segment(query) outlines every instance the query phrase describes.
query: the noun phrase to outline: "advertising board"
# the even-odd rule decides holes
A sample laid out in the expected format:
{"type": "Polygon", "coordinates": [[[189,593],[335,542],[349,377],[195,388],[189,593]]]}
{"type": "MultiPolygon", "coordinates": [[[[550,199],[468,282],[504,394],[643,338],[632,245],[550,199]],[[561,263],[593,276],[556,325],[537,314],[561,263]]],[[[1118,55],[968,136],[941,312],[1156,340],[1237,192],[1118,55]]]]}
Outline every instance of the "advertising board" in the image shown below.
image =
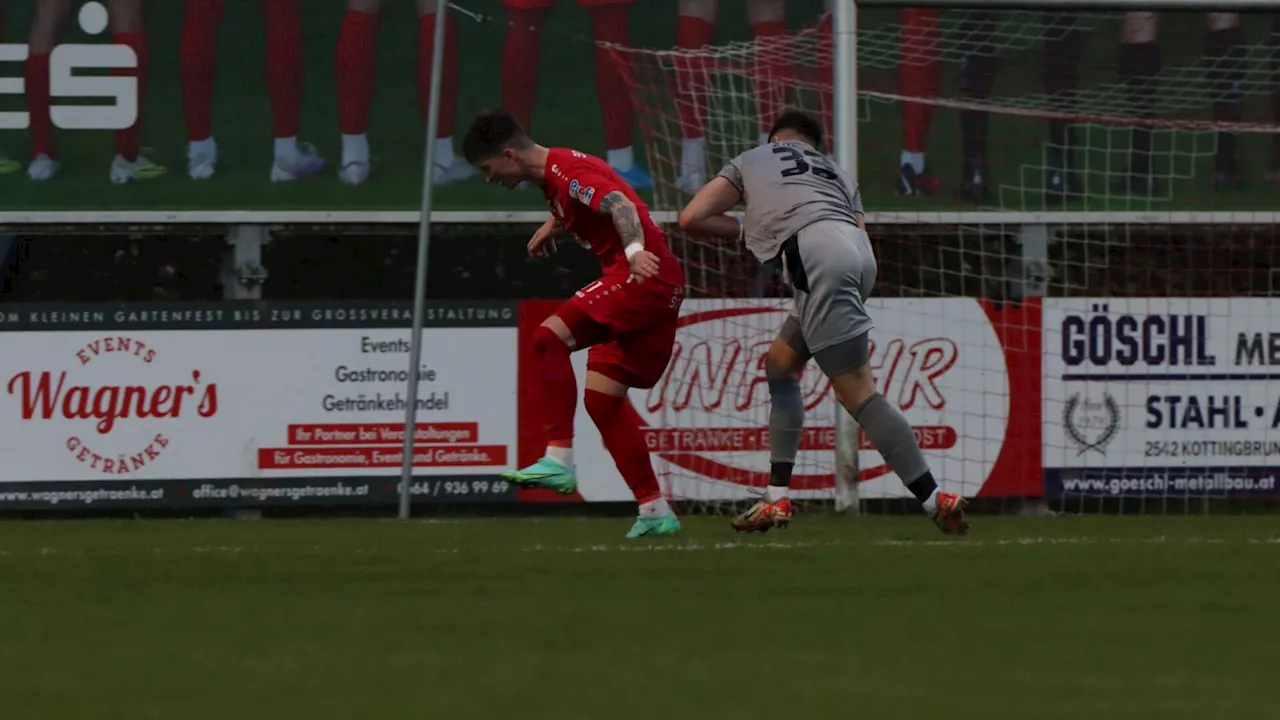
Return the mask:
{"type": "MultiPolygon", "coordinates": [[[[0,397],[0,433],[7,460],[0,472],[0,507],[123,502],[168,506],[255,502],[376,503],[397,498],[408,373],[410,308],[407,303],[225,303],[25,307],[4,314],[0,329],[10,349],[0,360],[5,392],[0,397]]],[[[496,477],[514,462],[516,356],[515,303],[430,303],[426,320],[416,432],[414,495],[422,500],[510,500],[516,492],[496,477]]]]}
{"type": "MultiPolygon", "coordinates": [[[[1039,372],[1039,313],[1036,305],[1000,308],[972,299],[871,300],[867,305],[876,324],[871,360],[879,390],[907,415],[934,471],[946,489],[969,495],[1040,495],[1039,372]]],[[[722,500],[748,497],[767,483],[769,462],[768,393],[763,360],[788,311],[785,300],[686,300],[676,345],[668,370],[653,389],[632,391],[631,401],[643,421],[659,478],[672,498],[687,500],[722,500]]],[[[830,497],[834,482],[834,397],[830,383],[811,363],[801,377],[807,423],[792,485],[797,497],[830,497]]],[[[578,411],[575,426],[580,498],[587,500],[630,501],[631,495],[585,413],[578,411]]],[[[531,357],[524,356],[521,369],[521,462],[534,460],[542,451],[537,377],[531,357]]],[[[864,437],[859,439],[863,498],[907,497],[906,488],[864,437]]],[[[556,303],[522,303],[520,323],[523,349],[539,323],[556,308],[556,303]]],[[[574,355],[580,384],[585,379],[585,356],[574,355]]]]}
{"type": "Polygon", "coordinates": [[[1275,493],[1280,446],[1280,301],[1260,298],[1202,299],[1139,298],[1133,299],[1083,298],[1045,301],[1043,409],[1046,430],[1044,456],[1047,494],[1203,497],[1275,493]]]}

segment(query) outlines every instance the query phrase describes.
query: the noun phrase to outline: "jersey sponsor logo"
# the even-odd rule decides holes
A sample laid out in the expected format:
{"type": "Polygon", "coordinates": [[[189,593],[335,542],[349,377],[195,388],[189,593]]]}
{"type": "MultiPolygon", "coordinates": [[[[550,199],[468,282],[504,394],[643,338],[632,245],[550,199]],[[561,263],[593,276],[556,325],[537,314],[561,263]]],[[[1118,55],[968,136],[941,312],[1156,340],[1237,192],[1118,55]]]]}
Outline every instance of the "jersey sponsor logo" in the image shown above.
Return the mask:
{"type": "MultiPolygon", "coordinates": [[[[76,99],[87,98],[98,99],[109,98],[112,103],[99,105],[59,104],[50,107],[50,117],[55,127],[72,130],[121,130],[133,126],[139,114],[139,90],[137,77],[97,76],[83,75],[84,69],[130,69],[138,66],[138,56],[130,46],[117,44],[60,44],[49,55],[50,91],[54,98],[76,99]]],[[[80,9],[79,22],[82,30],[89,35],[98,35],[108,27],[107,9],[100,2],[89,2],[80,9]]],[[[30,126],[29,114],[24,111],[0,111],[0,130],[23,130],[30,126]]],[[[29,47],[23,44],[0,44],[0,63],[24,63],[29,58],[29,47]]],[[[23,77],[0,77],[0,95],[23,95],[26,91],[23,77]]]]}
{"type": "Polygon", "coordinates": [[[592,186],[582,186],[577,179],[572,179],[569,185],[569,191],[570,197],[577,199],[584,204],[589,205],[596,189],[592,186]]]}

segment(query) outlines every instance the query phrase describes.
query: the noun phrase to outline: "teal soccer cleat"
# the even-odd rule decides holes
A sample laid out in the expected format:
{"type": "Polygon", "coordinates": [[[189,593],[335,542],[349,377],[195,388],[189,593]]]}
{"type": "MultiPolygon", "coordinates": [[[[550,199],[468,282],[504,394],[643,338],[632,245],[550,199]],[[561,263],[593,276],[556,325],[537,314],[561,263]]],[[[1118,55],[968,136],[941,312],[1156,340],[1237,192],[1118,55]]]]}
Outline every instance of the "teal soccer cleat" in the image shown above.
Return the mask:
{"type": "Polygon", "coordinates": [[[501,477],[521,487],[530,488],[544,488],[566,495],[574,493],[577,487],[576,476],[573,470],[550,458],[544,457],[530,465],[520,470],[503,473],[501,477]]]}
{"type": "Polygon", "coordinates": [[[662,516],[654,517],[638,516],[635,523],[626,535],[627,540],[642,537],[650,537],[671,536],[677,534],[682,527],[678,519],[672,512],[662,516]]]}

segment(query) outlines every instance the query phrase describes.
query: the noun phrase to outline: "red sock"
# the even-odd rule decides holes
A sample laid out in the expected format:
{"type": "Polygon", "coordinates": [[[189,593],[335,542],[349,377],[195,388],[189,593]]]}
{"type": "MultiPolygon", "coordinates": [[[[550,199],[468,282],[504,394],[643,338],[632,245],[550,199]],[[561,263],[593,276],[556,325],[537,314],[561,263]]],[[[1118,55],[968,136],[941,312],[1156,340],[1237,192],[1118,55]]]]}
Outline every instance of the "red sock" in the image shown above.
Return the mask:
{"type": "Polygon", "coordinates": [[[43,154],[56,159],[57,153],[51,116],[50,55],[31,53],[25,65],[25,88],[29,118],[29,127],[33,146],[32,157],[43,154]]]}
{"type": "MultiPolygon", "coordinates": [[[[595,75],[597,92],[601,107],[605,132],[606,148],[611,150],[630,147],[632,143],[634,122],[629,73],[612,52],[597,45],[595,56],[595,75]]],[[[628,7],[621,5],[602,5],[589,8],[594,38],[597,43],[604,42],[625,46],[629,45],[628,19],[628,7]]]]}
{"type": "Polygon", "coordinates": [[[300,125],[304,59],[303,39],[298,0],[264,0],[263,7],[266,34],[266,66],[267,82],[272,108],[274,138],[292,138],[298,135],[300,125]]]}
{"type": "Polygon", "coordinates": [[[358,135],[366,133],[376,84],[376,42],[379,24],[379,15],[352,10],[347,10],[341,25],[335,57],[335,74],[340,132],[347,135],[358,135]]]}
{"type": "Polygon", "coordinates": [[[542,388],[542,403],[548,444],[570,445],[573,437],[574,422],[577,400],[576,378],[570,360],[571,349],[553,331],[541,325],[534,334],[534,349],[538,359],[542,388]]]}
{"type": "Polygon", "coordinates": [[[546,10],[509,9],[509,24],[503,47],[501,92],[502,106],[519,121],[526,131],[530,130],[534,102],[536,95],[539,64],[540,34],[546,10]]]}
{"type": "Polygon", "coordinates": [[[202,141],[212,137],[212,103],[216,72],[216,52],[218,33],[223,7],[223,0],[187,0],[181,34],[180,69],[182,99],[189,141],[202,141]]]}
{"type": "Polygon", "coordinates": [[[588,389],[585,394],[585,408],[600,432],[604,446],[609,452],[628,486],[632,491],[638,503],[646,503],[661,497],[661,491],[652,466],[648,449],[635,411],[625,397],[613,396],[588,389]]]}
{"type": "MultiPolygon", "coordinates": [[[[451,11],[446,11],[438,119],[437,138],[450,138],[454,132],[459,85],[458,50],[454,18],[451,11]]],[[[432,13],[421,16],[417,74],[418,96],[422,118],[426,120],[429,110],[433,52],[436,27],[436,15],[432,13]]]]}
{"type": "MultiPolygon", "coordinates": [[[[939,10],[935,8],[905,8],[901,12],[900,58],[898,68],[899,93],[909,97],[932,98],[937,96],[940,82],[940,66],[938,62],[938,28],[939,10]]],[[[904,151],[909,152],[924,152],[934,113],[934,105],[906,102],[903,108],[904,130],[904,151]]]]}
{"type": "Polygon", "coordinates": [[[113,41],[117,44],[129,45],[136,54],[138,61],[136,69],[126,69],[112,72],[116,75],[136,77],[137,81],[139,104],[138,120],[129,128],[117,131],[116,138],[116,153],[130,162],[137,161],[140,145],[140,130],[145,94],[149,63],[147,37],[145,32],[121,32],[114,35],[113,41]]]}
{"type": "Polygon", "coordinates": [[[785,21],[769,21],[754,25],[752,29],[757,42],[755,62],[755,92],[762,133],[767,133],[784,109],[786,104],[787,74],[789,59],[787,37],[787,27],[785,21]]]}
{"type": "MultiPolygon", "coordinates": [[[[676,78],[677,106],[682,126],[682,134],[685,139],[704,137],[704,122],[707,113],[708,87],[705,62],[703,58],[697,58],[676,56],[676,78]]],[[[695,50],[711,43],[714,32],[714,24],[703,19],[681,15],[677,20],[677,46],[683,50],[695,50]]]]}

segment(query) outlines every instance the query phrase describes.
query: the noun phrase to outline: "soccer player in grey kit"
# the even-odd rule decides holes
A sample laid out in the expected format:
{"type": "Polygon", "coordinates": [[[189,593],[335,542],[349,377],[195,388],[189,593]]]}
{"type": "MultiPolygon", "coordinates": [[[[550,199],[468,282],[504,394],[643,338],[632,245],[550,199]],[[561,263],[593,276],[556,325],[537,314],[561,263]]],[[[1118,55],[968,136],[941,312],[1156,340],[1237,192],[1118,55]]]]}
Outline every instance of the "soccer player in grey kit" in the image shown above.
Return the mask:
{"type": "Polygon", "coordinates": [[[763,263],[781,256],[795,296],[793,310],[769,350],[766,367],[770,398],[771,479],[764,498],[732,521],[738,531],[763,531],[790,523],[791,507],[787,492],[802,434],[804,405],[799,384],[799,373],[811,357],[831,380],[838,400],[852,415],[887,462],[945,534],[964,534],[968,529],[962,497],[939,491],[906,417],[877,391],[869,363],[869,333],[873,325],[864,305],[876,278],[876,259],[864,228],[860,196],[852,181],[821,152],[822,126],[817,119],[798,111],[786,111],[769,132],[769,142],[737,156],[691,200],[678,219],[683,230],[726,238],[744,237],[747,248],[763,263]],[[743,224],[723,214],[742,202],[746,206],[743,224]]]}

